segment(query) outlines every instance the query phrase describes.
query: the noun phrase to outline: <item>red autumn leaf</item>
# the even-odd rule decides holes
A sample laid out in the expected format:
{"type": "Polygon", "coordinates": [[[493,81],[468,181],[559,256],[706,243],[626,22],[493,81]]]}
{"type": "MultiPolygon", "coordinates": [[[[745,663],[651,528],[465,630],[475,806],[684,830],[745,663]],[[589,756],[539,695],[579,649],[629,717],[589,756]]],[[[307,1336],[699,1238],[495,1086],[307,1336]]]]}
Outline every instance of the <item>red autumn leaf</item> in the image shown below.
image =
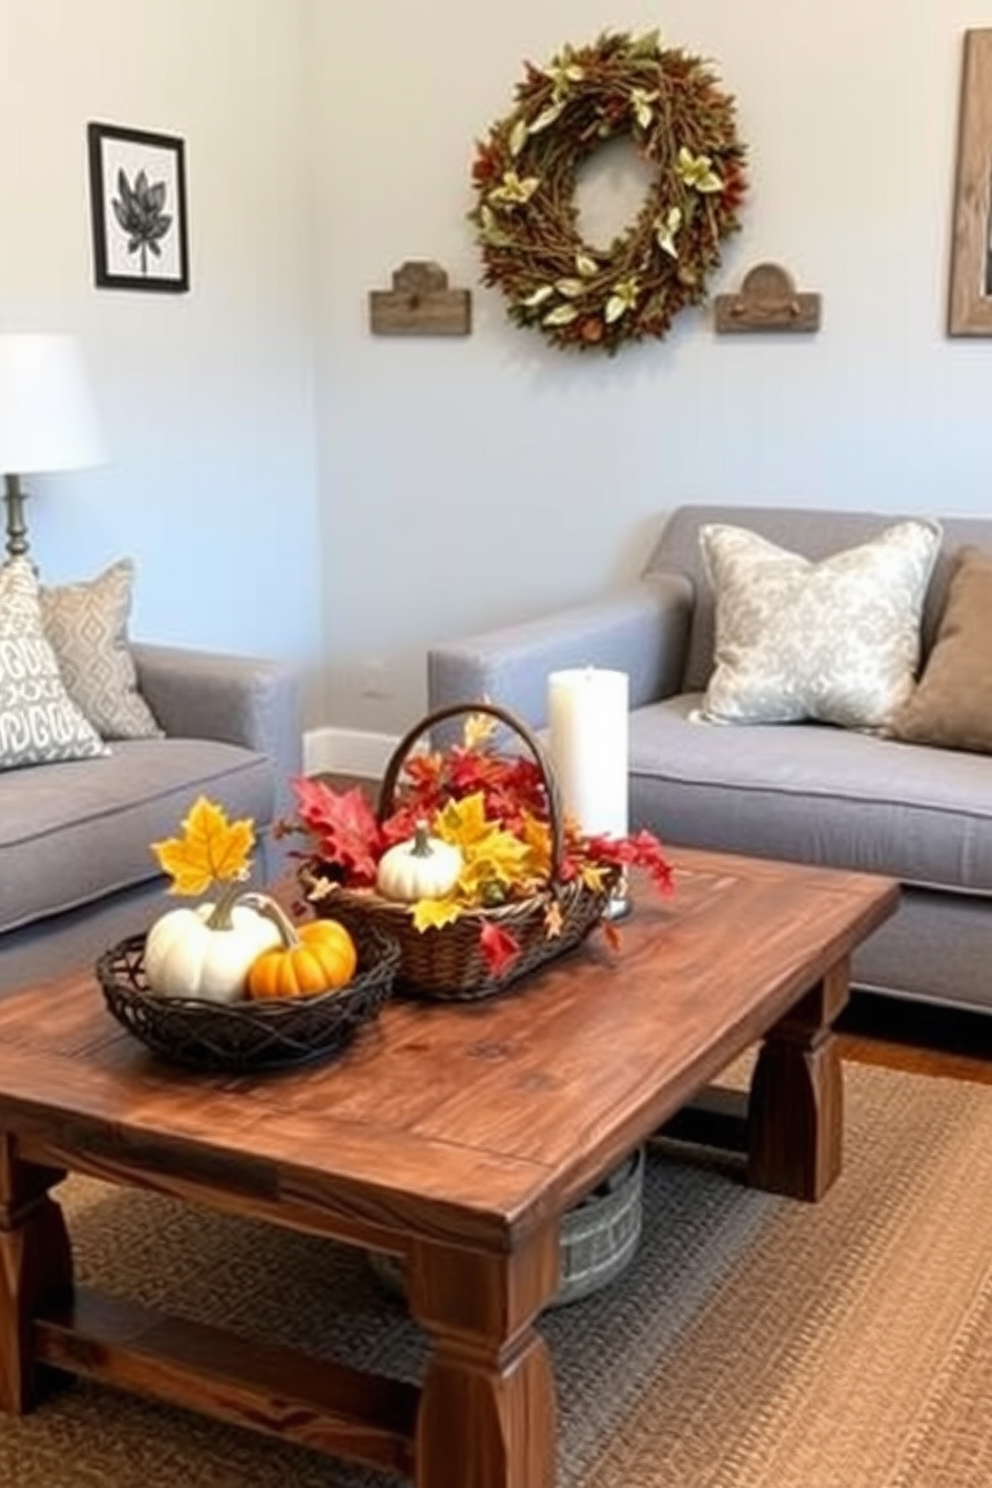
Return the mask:
{"type": "Polygon", "coordinates": [[[322,781],[297,776],[290,781],[296,796],[300,820],[313,838],[317,857],[337,866],[345,873],[349,883],[355,886],[374,885],[381,846],[380,831],[374,810],[359,786],[339,794],[322,781]]]}
{"type": "Polygon", "coordinates": [[[415,792],[442,793],[445,764],[445,760],[442,754],[432,752],[412,753],[403,763],[402,777],[415,792]]]}
{"type": "Polygon", "coordinates": [[[660,893],[667,895],[674,891],[674,881],[671,868],[664,856],[660,841],[649,832],[642,830],[632,836],[621,839],[596,836],[588,839],[588,852],[597,862],[644,868],[660,893]]]}
{"type": "Polygon", "coordinates": [[[502,779],[506,772],[506,762],[497,757],[468,750],[461,746],[452,748],[447,774],[451,790],[458,795],[471,795],[502,779]]]}
{"type": "Polygon", "coordinates": [[[502,975],[519,955],[520,947],[514,937],[493,921],[485,923],[480,933],[480,945],[485,958],[494,975],[502,975]]]}

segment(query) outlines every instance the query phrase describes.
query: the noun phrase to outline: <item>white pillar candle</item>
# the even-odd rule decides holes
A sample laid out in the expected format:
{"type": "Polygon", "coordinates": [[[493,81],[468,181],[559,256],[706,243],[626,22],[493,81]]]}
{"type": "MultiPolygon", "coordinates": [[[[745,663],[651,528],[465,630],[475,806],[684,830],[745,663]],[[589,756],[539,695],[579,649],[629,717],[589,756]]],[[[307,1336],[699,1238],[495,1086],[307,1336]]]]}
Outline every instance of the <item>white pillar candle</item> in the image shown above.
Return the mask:
{"type": "Polygon", "coordinates": [[[576,820],[583,834],[624,837],[628,830],[629,677],[625,672],[588,667],[552,672],[548,678],[549,750],[557,777],[565,813],[576,820]]]}

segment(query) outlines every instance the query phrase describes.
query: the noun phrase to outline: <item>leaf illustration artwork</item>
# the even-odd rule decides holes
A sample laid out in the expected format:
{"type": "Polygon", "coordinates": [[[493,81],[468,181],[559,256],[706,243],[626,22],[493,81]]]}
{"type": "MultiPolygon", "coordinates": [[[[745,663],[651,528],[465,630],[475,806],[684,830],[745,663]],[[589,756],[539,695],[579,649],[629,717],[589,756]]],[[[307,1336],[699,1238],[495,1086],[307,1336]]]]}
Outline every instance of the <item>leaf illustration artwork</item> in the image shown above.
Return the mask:
{"type": "Polygon", "coordinates": [[[164,211],[167,194],[166,181],[150,182],[144,169],[139,170],[132,187],[122,167],[117,174],[118,196],[112,199],[112,208],[118,224],[127,237],[127,254],[140,253],[141,274],[148,274],[148,253],[161,257],[160,241],[168,234],[174,218],[164,211]]]}

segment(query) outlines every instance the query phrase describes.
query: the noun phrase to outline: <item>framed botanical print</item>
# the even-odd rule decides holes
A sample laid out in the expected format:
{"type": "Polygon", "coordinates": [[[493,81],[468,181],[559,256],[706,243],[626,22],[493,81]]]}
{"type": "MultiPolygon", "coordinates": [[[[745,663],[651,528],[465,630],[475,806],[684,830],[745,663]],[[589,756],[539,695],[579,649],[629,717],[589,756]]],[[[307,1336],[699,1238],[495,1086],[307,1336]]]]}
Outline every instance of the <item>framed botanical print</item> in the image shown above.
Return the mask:
{"type": "Polygon", "coordinates": [[[189,289],[188,239],[184,140],[178,137],[94,122],[87,126],[95,282],[98,287],[183,293],[189,289]]]}

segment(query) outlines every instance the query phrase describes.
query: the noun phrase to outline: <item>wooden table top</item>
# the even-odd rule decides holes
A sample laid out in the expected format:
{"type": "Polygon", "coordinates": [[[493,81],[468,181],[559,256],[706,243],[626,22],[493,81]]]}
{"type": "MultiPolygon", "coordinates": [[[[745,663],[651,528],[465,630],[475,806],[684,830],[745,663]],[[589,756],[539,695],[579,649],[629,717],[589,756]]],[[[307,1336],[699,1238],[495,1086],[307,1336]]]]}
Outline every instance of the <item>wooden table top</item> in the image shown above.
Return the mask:
{"type": "Polygon", "coordinates": [[[0,1127],[13,1133],[27,1156],[56,1159],[61,1135],[67,1152],[89,1154],[87,1170],[114,1176],[114,1160],[136,1154],[149,1171],[177,1172],[208,1190],[250,1193],[255,1201],[319,1212],[362,1225],[500,1244],[579,1198],[619,1159],[719,1073],[896,908],[899,887],[888,878],[686,850],[671,852],[677,891],[665,900],[635,880],[634,913],[619,926],[621,950],[615,953],[598,933],[503,996],[472,1003],[392,1002],[337,1060],[244,1078],[187,1072],[159,1061],[110,1017],[95,979],[87,972],[0,997],[0,1127]]]}

